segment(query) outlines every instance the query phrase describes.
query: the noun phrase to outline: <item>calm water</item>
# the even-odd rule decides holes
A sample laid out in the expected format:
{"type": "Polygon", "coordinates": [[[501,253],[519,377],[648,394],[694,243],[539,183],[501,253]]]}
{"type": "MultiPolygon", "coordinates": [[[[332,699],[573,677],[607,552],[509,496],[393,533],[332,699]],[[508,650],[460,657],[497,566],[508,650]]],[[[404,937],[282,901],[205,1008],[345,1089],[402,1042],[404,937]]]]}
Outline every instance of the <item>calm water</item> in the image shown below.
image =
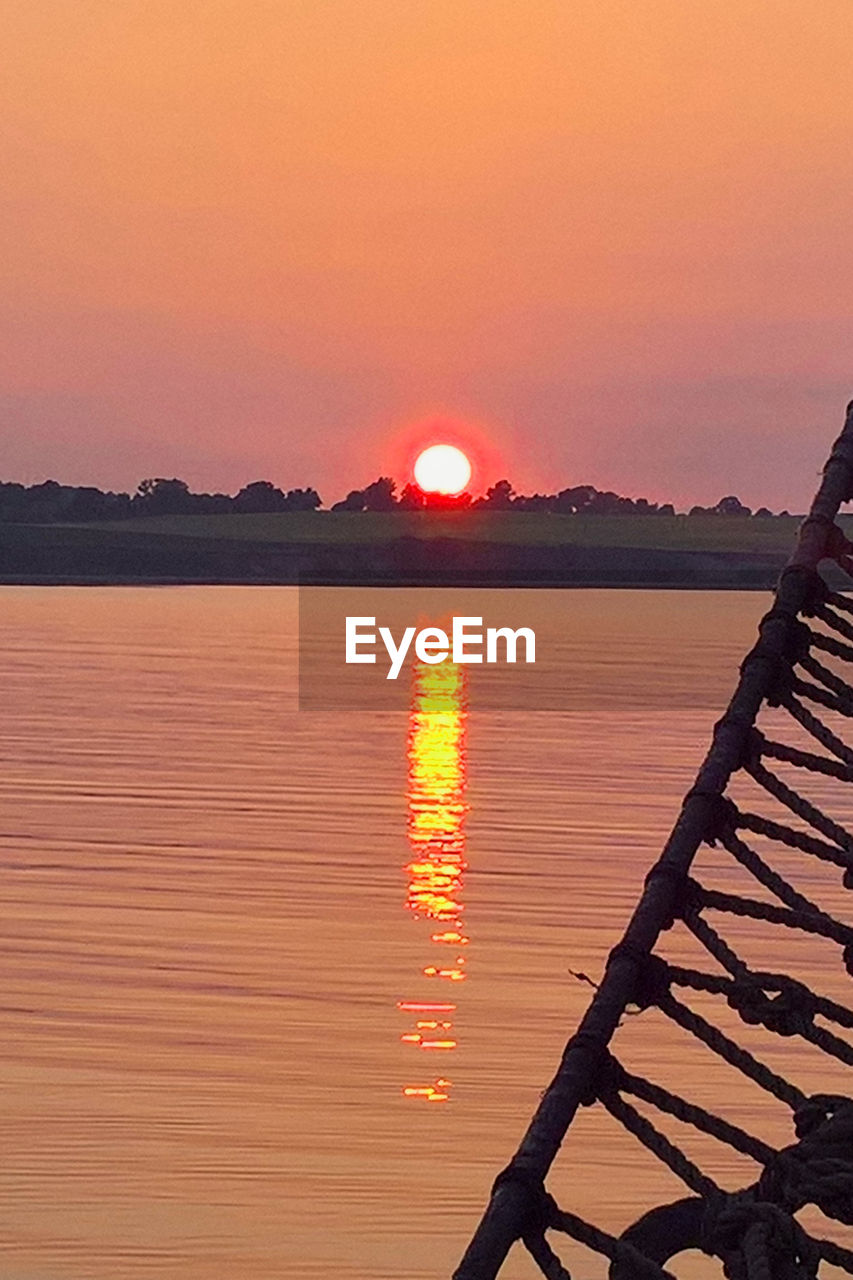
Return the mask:
{"type": "MultiPolygon", "coordinates": [[[[296,593],[287,589],[1,589],[0,598],[2,933],[0,940],[0,1108],[4,1135],[0,1201],[4,1280],[214,1280],[438,1280],[449,1276],[480,1213],[490,1181],[510,1156],[589,994],[569,969],[598,977],[689,783],[766,600],[757,594],[596,592],[537,593],[537,606],[566,616],[566,644],[549,678],[631,680],[631,710],[620,714],[611,697],[565,712],[482,712],[462,676],[419,673],[406,712],[296,712],[296,593]],[[656,693],[675,678],[675,695],[656,708],[656,693]]],[[[584,1112],[554,1174],[553,1187],[566,1204],[620,1230],[651,1203],[683,1195],[680,1185],[595,1110],[584,1112]]],[[[783,1112],[652,1013],[628,1021],[618,1040],[622,1058],[770,1138],[787,1137],[783,1112]]],[[[763,968],[798,963],[827,994],[843,995],[844,979],[832,948],[741,925],[729,934],[763,968]]],[[[806,1087],[844,1088],[840,1078],[796,1044],[752,1031],[748,1043],[806,1087]]],[[[709,1141],[690,1148],[730,1187],[751,1179],[752,1167],[709,1141]]],[[[812,866],[798,883],[825,905],[840,909],[839,875],[812,866]]],[[[742,883],[710,852],[708,880],[729,886],[742,883]]],[[[569,1245],[563,1256],[587,1278],[604,1273],[569,1245]]],[[[852,816],[824,785],[810,790],[843,818],[852,816]]],[[[505,1270],[510,1280],[535,1274],[521,1254],[505,1270]]],[[[693,955],[675,932],[674,954],[693,955]]]]}

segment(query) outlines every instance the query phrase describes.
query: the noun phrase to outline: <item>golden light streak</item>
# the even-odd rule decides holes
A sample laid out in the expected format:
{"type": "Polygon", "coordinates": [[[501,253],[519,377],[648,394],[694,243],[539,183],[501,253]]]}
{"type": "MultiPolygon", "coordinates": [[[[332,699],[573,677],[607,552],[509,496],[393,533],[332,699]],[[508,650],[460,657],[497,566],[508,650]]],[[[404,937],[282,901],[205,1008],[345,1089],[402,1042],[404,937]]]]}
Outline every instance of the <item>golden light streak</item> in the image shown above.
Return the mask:
{"type": "Polygon", "coordinates": [[[455,1011],[457,1006],[454,1004],[443,1004],[419,1002],[407,1001],[398,1001],[397,1008],[403,1011],[426,1012],[450,1012],[455,1011]]]}
{"type": "MultiPolygon", "coordinates": [[[[406,909],[415,917],[438,923],[441,928],[429,934],[429,942],[442,948],[467,946],[469,941],[462,928],[464,874],[466,870],[464,823],[468,808],[465,798],[467,697],[465,668],[446,662],[434,665],[419,663],[414,666],[407,751],[408,763],[408,838],[413,857],[405,868],[408,875],[406,909]]],[[[453,1027],[452,1021],[427,1018],[416,1021],[416,1031],[402,1035],[401,1040],[422,1050],[447,1052],[455,1049],[458,1041],[447,1034],[453,1027]],[[425,1040],[423,1031],[444,1033],[425,1040]]],[[[460,983],[465,980],[465,956],[455,955],[453,961],[424,965],[421,976],[426,979],[460,983]]],[[[431,1085],[404,1087],[403,1095],[435,1102],[449,1101],[450,1080],[437,1080],[431,1085]]],[[[456,1005],[402,1000],[397,1005],[403,1011],[424,1014],[454,1013],[456,1005]]]]}

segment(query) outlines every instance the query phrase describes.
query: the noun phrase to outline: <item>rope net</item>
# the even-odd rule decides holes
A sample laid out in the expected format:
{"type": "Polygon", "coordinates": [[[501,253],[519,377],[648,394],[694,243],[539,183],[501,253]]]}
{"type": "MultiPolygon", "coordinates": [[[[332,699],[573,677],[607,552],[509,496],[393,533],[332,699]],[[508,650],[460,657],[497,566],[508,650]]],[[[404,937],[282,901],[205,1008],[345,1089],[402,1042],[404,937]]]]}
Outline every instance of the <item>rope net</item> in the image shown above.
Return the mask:
{"type": "Polygon", "coordinates": [[[673,1274],[665,1264],[688,1248],[714,1256],[729,1280],[811,1280],[828,1272],[853,1275],[853,1249],[803,1226],[797,1214],[809,1205],[811,1217],[853,1227],[853,1097],[803,1090],[720,1024],[756,1028],[807,1046],[831,1067],[833,1080],[853,1064],[853,1008],[812,990],[794,971],[798,940],[833,949],[842,974],[853,977],[853,928],[808,895],[817,862],[839,877],[844,890],[853,889],[853,839],[842,823],[853,775],[853,601],[827,585],[817,566],[826,559],[851,576],[853,548],[835,521],[840,504],[853,496],[853,403],[818,492],[753,649],[741,665],[741,679],[661,857],[646,878],[644,892],[622,939],[610,954],[605,973],[516,1154],[494,1185],[489,1206],[453,1280],[494,1280],[513,1244],[520,1240],[546,1280],[573,1280],[552,1243],[560,1232],[608,1260],[610,1280],[660,1280],[673,1274]],[[559,1206],[546,1188],[546,1177],[579,1107],[600,1107],[684,1184],[685,1198],[651,1210],[617,1237],[559,1206]],[[630,1014],[654,1010],[784,1108],[790,1141],[775,1146],[686,1096],[627,1068],[611,1050],[613,1035],[630,1014]],[[755,1177],[738,1191],[726,1191],[672,1135],[672,1123],[724,1145],[751,1163],[755,1177]],[[770,967],[746,957],[736,935],[740,922],[759,922],[784,940],[784,964],[770,967]],[[675,925],[689,937],[695,965],[667,958],[666,936],[675,925]],[[696,851],[712,845],[725,888],[716,887],[696,851]]]}

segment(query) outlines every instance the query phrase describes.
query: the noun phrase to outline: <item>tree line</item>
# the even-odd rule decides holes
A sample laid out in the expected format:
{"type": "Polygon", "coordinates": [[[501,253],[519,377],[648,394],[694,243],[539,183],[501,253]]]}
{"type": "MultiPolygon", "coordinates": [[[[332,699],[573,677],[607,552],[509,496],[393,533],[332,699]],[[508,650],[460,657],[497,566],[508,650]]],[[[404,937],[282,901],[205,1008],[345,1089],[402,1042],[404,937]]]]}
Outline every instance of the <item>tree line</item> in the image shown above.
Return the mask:
{"type": "MultiPolygon", "coordinates": [[[[548,511],[560,514],[632,514],[672,516],[676,514],[673,503],[656,504],[644,498],[627,498],[610,491],[601,491],[589,484],[565,488],[556,493],[527,495],[516,492],[509,480],[501,479],[477,499],[467,492],[451,496],[424,493],[416,484],[408,483],[398,495],[395,482],[390,477],[381,477],[365,488],[352,491],[342,500],[333,504],[331,510],[368,511],[416,510],[443,508],[450,509],[548,511]]],[[[711,507],[693,506],[687,515],[731,515],[769,517],[775,514],[765,506],[754,511],[733,495],[728,495],[711,507]]],[[[780,515],[789,516],[784,510],[780,515]]]]}
{"type": "MultiPolygon", "coordinates": [[[[211,514],[268,514],[291,511],[315,512],[324,506],[315,488],[283,489],[266,480],[253,481],[234,494],[192,492],[184,480],[161,478],[144,479],[134,493],[103,491],[93,486],[69,486],[50,480],[30,486],[0,482],[0,521],[33,523],[114,521],[147,516],[211,514]]],[[[395,480],[382,476],[363,488],[351,490],[345,498],[333,504],[330,510],[354,512],[432,510],[542,511],[560,514],[608,515],[621,514],[674,516],[673,503],[656,504],[644,498],[628,498],[587,485],[564,488],[553,494],[520,494],[506,478],[498,481],[477,499],[467,492],[452,496],[427,494],[410,482],[398,494],[395,480]]],[[[688,516],[707,515],[771,517],[774,513],[764,506],[754,512],[730,494],[711,507],[693,506],[688,516]]]]}
{"type": "Polygon", "coordinates": [[[147,516],[275,512],[280,511],[314,511],[322,505],[316,490],[294,488],[286,492],[267,481],[257,481],[244,486],[235,496],[219,493],[193,493],[185,481],[175,478],[151,478],[142,481],[133,495],[123,492],[103,491],[93,486],[69,486],[50,480],[31,486],[0,482],[0,520],[26,522],[94,522],[120,520],[147,516]]]}

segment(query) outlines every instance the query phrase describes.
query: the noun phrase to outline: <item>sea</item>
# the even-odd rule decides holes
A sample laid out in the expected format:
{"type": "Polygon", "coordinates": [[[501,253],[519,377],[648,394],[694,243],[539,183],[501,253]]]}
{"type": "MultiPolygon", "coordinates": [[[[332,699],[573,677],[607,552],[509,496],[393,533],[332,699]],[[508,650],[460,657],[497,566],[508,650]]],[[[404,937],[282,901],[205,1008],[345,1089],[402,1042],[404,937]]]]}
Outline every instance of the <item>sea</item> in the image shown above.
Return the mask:
{"type": "MultiPolygon", "coordinates": [[[[0,588],[0,898],[0,1277],[19,1280],[449,1280],[485,1206],[491,1183],[516,1148],[674,822],[770,598],[756,592],[560,590],[530,593],[556,639],[541,654],[543,699],[502,707],[492,672],[489,698],[479,698],[477,669],[412,663],[394,706],[320,704],[299,694],[299,590],[270,587],[5,587],[0,588]]],[[[560,1203],[617,1235],[650,1208],[688,1195],[685,1186],[599,1105],[582,1109],[555,1163],[549,1186],[560,1203]]],[[[656,1010],[626,1012],[613,1047],[625,1065],[781,1146],[794,1139],[788,1111],[656,1010]]],[[[722,915],[713,922],[754,966],[794,973],[825,994],[844,1000],[849,982],[833,943],[722,915]]],[[[802,1042],[744,1025],[719,996],[696,996],[693,1006],[806,1091],[847,1092],[846,1070],[802,1042]]],[[[666,1117],[659,1125],[724,1188],[754,1181],[753,1163],[666,1117]]],[[[767,854],[813,900],[849,920],[838,870],[798,853],[767,854]]],[[[721,848],[702,851],[702,881],[766,898],[721,848]]],[[[551,1237],[571,1275],[596,1280],[607,1265],[567,1238],[551,1237]]],[[[717,971],[678,924],[663,939],[667,955],[717,971]]],[[[853,821],[853,805],[829,779],[806,789],[841,822],[853,821]]],[[[689,1253],[669,1265],[678,1277],[720,1276],[718,1264],[689,1253]]],[[[536,1269],[520,1247],[505,1264],[506,1280],[534,1280],[536,1269]]],[[[739,781],[738,798],[778,818],[785,812],[739,781]]],[[[844,1241],[846,1232],[813,1216],[803,1219],[819,1233],[844,1241]]],[[[798,742],[774,711],[769,728],[798,742]]]]}

